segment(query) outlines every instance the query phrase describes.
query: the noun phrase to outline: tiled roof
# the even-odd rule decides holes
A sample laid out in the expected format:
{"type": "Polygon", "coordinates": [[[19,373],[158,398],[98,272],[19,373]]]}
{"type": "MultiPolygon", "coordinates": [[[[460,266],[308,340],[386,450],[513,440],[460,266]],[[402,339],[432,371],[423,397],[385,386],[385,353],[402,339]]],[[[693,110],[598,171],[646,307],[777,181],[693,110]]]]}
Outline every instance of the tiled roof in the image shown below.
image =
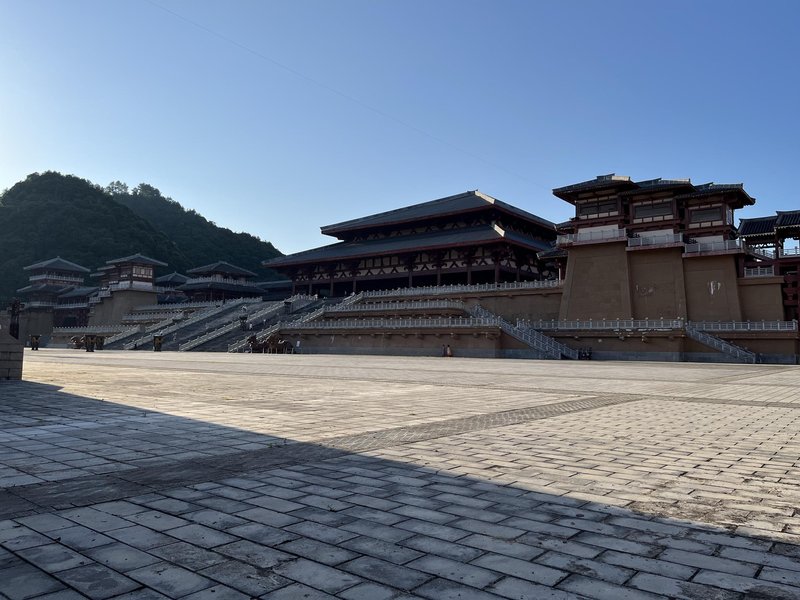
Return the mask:
{"type": "Polygon", "coordinates": [[[187,274],[198,275],[218,273],[246,277],[256,277],[257,274],[224,261],[217,261],[217,262],[192,269],[187,271],[187,274]]]}
{"type": "Polygon", "coordinates": [[[54,271],[60,271],[82,273],[89,273],[90,270],[77,264],[59,257],[43,261],[24,267],[23,270],[29,270],[48,269],[54,271]]]}
{"type": "Polygon", "coordinates": [[[548,229],[554,230],[554,223],[475,190],[443,198],[330,225],[320,228],[323,234],[336,236],[343,233],[368,229],[381,226],[423,221],[428,219],[478,211],[494,207],[503,212],[510,214],[548,229]]]}
{"type": "Polygon", "coordinates": [[[671,188],[688,188],[686,193],[674,197],[677,199],[687,199],[709,195],[727,191],[738,192],[743,200],[742,205],[751,205],[756,202],[744,189],[743,184],[721,184],[709,183],[697,185],[693,185],[689,179],[654,179],[636,182],[627,177],[612,174],[599,176],[595,179],[571,185],[553,189],[553,194],[569,202],[574,202],[574,194],[591,190],[628,188],[621,191],[619,195],[633,195],[671,188]]]}
{"type": "Polygon", "coordinates": [[[133,255],[107,261],[106,265],[113,265],[130,263],[135,264],[142,265],[163,266],[167,266],[167,264],[161,261],[137,253],[133,255]]]}
{"type": "Polygon", "coordinates": [[[613,173],[611,174],[598,176],[594,179],[552,189],[553,194],[559,197],[563,194],[571,194],[577,192],[593,189],[599,189],[622,186],[625,187],[631,187],[637,185],[627,176],[620,176],[613,173]]]}
{"type": "Polygon", "coordinates": [[[776,216],[770,216],[766,217],[762,217],[746,219],[740,219],[738,234],[740,237],[744,237],[770,235],[774,233],[775,225],[777,218],[776,216]]]}
{"type": "Polygon", "coordinates": [[[456,229],[419,234],[358,241],[342,242],[266,261],[263,264],[268,267],[280,267],[303,264],[360,258],[426,249],[442,249],[505,240],[536,251],[547,249],[551,245],[522,234],[503,230],[487,225],[463,229],[456,229]]]}
{"type": "Polygon", "coordinates": [[[35,284],[26,286],[16,290],[19,293],[25,294],[36,293],[49,293],[56,294],[72,288],[74,286],[64,285],[43,284],[35,284]]]}
{"type": "Polygon", "coordinates": [[[800,209],[795,211],[778,211],[777,214],[776,228],[788,227],[792,227],[800,225],[800,209]]]}
{"type": "Polygon", "coordinates": [[[187,276],[180,274],[174,271],[173,273],[156,278],[155,281],[156,284],[173,283],[182,284],[189,280],[187,276]]]}

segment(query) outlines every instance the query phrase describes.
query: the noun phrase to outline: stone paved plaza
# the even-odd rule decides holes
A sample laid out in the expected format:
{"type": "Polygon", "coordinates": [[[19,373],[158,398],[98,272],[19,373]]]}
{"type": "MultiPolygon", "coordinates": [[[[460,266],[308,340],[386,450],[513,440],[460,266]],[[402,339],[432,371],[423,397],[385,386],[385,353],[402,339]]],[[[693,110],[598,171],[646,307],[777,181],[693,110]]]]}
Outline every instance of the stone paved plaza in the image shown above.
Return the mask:
{"type": "Polygon", "coordinates": [[[23,382],[0,382],[0,599],[239,599],[547,599],[592,598],[615,600],[670,598],[694,599],[800,598],[800,366],[569,362],[418,358],[46,351],[27,353],[23,382]]]}

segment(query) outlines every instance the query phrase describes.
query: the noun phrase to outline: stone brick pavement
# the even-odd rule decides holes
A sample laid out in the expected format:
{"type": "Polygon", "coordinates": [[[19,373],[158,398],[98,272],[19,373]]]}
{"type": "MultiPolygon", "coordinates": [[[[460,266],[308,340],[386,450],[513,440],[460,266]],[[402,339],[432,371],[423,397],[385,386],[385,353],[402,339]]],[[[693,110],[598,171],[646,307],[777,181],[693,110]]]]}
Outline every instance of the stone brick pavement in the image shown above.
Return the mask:
{"type": "Polygon", "coordinates": [[[798,367],[309,356],[251,356],[247,355],[44,351],[26,357],[25,382],[0,382],[0,599],[53,598],[339,598],[348,599],[609,598],[800,598],[800,513],[798,367]]]}

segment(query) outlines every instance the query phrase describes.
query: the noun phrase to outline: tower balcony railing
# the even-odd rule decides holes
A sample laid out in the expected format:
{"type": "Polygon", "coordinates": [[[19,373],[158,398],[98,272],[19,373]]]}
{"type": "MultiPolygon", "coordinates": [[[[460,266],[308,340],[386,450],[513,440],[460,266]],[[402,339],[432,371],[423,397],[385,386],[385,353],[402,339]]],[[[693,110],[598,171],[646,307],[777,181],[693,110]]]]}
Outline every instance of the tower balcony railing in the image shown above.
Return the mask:
{"type": "Polygon", "coordinates": [[[684,248],[684,254],[699,254],[713,252],[740,251],[747,247],[742,240],[737,239],[735,240],[724,240],[709,242],[697,242],[687,243],[684,248]]]}
{"type": "Polygon", "coordinates": [[[52,307],[56,306],[56,303],[52,301],[31,300],[24,303],[25,308],[29,309],[30,308],[45,308],[52,307]]]}
{"type": "Polygon", "coordinates": [[[214,275],[210,276],[204,276],[192,278],[187,281],[186,284],[204,283],[215,282],[239,285],[247,285],[248,281],[243,278],[235,278],[225,277],[218,275],[214,275]]]}
{"type": "Polygon", "coordinates": [[[736,332],[761,331],[789,332],[798,330],[797,320],[790,321],[768,320],[756,321],[688,321],[680,319],[616,319],[562,320],[517,320],[517,326],[549,331],[630,331],[684,330],[687,325],[702,331],[736,332]]]}
{"type": "Polygon", "coordinates": [[[89,304],[88,300],[82,302],[60,303],[55,306],[55,309],[58,310],[79,309],[88,308],[89,304]]]}
{"type": "Polygon", "coordinates": [[[32,282],[37,281],[50,280],[61,283],[70,284],[72,283],[83,284],[85,278],[77,276],[69,276],[61,274],[51,273],[45,273],[43,274],[31,275],[28,280],[32,282]]]}
{"type": "Polygon", "coordinates": [[[617,241],[626,239],[628,236],[626,228],[620,228],[615,230],[603,230],[579,231],[575,233],[557,235],[557,246],[566,246],[578,244],[617,241]]]}
{"type": "Polygon", "coordinates": [[[563,286],[563,280],[554,279],[550,280],[540,280],[476,284],[457,284],[434,286],[423,286],[370,291],[363,292],[363,298],[384,297],[433,296],[451,294],[468,294],[478,292],[490,292],[507,290],[542,289],[559,288],[563,286]]]}
{"type": "Polygon", "coordinates": [[[400,310],[408,311],[413,310],[444,309],[464,310],[464,302],[457,300],[426,300],[424,301],[409,301],[379,302],[368,304],[361,303],[357,306],[347,305],[342,306],[341,304],[327,307],[324,309],[326,314],[341,312],[388,312],[400,310]]]}
{"type": "Polygon", "coordinates": [[[775,276],[775,270],[773,265],[768,267],[744,267],[744,278],[770,277],[775,276]]]}
{"type": "Polygon", "coordinates": [[[445,317],[443,318],[399,318],[395,319],[387,318],[347,319],[329,321],[293,322],[281,324],[281,329],[379,329],[386,330],[424,328],[463,328],[486,327],[499,327],[498,320],[493,318],[461,317],[451,318],[445,317]]]}
{"type": "Polygon", "coordinates": [[[778,249],[777,254],[778,258],[789,257],[800,257],[800,247],[794,247],[792,248],[778,249]]]}
{"type": "Polygon", "coordinates": [[[155,291],[155,287],[152,282],[130,280],[126,281],[121,281],[110,283],[108,287],[109,291],[135,290],[140,291],[155,291]]]}
{"type": "Polygon", "coordinates": [[[637,236],[628,238],[628,247],[631,248],[680,244],[684,242],[684,238],[682,233],[672,233],[670,234],[661,234],[649,236],[637,236]]]}

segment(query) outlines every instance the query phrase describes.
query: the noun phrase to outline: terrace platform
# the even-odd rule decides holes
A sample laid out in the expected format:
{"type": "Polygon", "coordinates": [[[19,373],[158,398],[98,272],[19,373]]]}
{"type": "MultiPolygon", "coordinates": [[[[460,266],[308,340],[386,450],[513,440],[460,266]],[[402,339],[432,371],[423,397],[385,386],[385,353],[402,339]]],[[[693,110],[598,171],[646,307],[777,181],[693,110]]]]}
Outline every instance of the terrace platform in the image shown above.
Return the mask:
{"type": "Polygon", "coordinates": [[[0,381],[0,599],[121,598],[436,599],[567,598],[800,598],[800,396],[800,366],[495,360],[366,356],[44,351],[26,354],[23,381],[0,381]]]}

